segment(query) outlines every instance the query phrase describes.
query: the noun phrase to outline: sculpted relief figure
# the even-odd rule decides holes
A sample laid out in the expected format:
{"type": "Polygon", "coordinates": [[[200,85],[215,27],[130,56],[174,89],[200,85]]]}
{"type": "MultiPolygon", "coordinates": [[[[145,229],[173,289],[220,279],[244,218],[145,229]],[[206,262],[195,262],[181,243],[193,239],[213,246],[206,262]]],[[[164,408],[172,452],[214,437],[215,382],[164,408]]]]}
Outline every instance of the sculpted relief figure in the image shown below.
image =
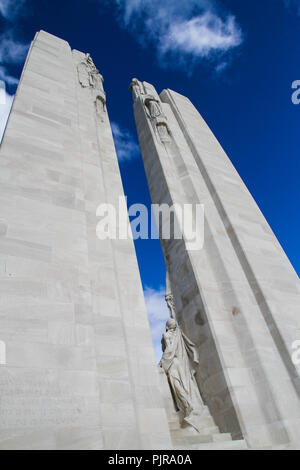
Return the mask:
{"type": "Polygon", "coordinates": [[[104,116],[106,109],[106,97],[103,86],[103,77],[95,66],[91,57],[90,54],[85,54],[84,60],[78,64],[77,68],[78,72],[78,76],[79,82],[83,88],[88,88],[92,89],[95,94],[95,101],[94,99],[96,113],[100,120],[104,122],[104,116]]]}
{"type": "Polygon", "coordinates": [[[138,99],[142,100],[146,113],[148,117],[151,121],[154,129],[157,135],[161,142],[170,142],[170,133],[167,122],[166,116],[164,115],[159,97],[154,87],[150,84],[146,82],[140,82],[138,79],[134,78],[130,84],[130,88],[132,91],[134,102],[138,99]]]}
{"type": "Polygon", "coordinates": [[[170,318],[166,324],[166,332],[163,334],[162,343],[163,354],[160,363],[167,376],[170,387],[178,409],[181,411],[184,422],[199,431],[197,424],[199,416],[201,415],[204,406],[195,379],[195,368],[199,362],[198,351],[196,346],[186,337],[177,324],[175,318],[170,318]]]}
{"type": "Polygon", "coordinates": [[[90,54],[86,54],[84,61],[80,62],[77,67],[78,71],[78,75],[79,81],[82,87],[90,87],[95,89],[104,93],[103,84],[103,77],[95,66],[91,57],[90,54]]]}
{"type": "Polygon", "coordinates": [[[166,143],[171,141],[169,128],[166,122],[166,118],[163,118],[159,120],[156,125],[156,129],[159,137],[162,143],[166,143]]]}
{"type": "Polygon", "coordinates": [[[142,95],[146,95],[144,94],[146,93],[142,82],[135,78],[132,79],[129,89],[132,91],[134,101],[142,95]]]}
{"type": "Polygon", "coordinates": [[[150,95],[146,95],[145,100],[144,98],[144,103],[148,113],[149,117],[153,119],[158,117],[162,115],[162,111],[160,102],[154,96],[150,95]]]}
{"type": "Polygon", "coordinates": [[[80,83],[82,87],[86,88],[91,86],[90,79],[90,77],[88,69],[86,62],[80,62],[77,67],[79,83],[80,83]]]}
{"type": "Polygon", "coordinates": [[[95,102],[96,112],[103,123],[104,120],[104,116],[106,109],[106,104],[105,99],[102,95],[98,95],[96,98],[95,102]]]}
{"type": "Polygon", "coordinates": [[[160,100],[156,98],[152,95],[147,95],[144,99],[144,103],[148,117],[154,122],[155,126],[158,136],[162,142],[169,142],[170,140],[169,129],[167,123],[167,119],[163,112],[160,100]]]}

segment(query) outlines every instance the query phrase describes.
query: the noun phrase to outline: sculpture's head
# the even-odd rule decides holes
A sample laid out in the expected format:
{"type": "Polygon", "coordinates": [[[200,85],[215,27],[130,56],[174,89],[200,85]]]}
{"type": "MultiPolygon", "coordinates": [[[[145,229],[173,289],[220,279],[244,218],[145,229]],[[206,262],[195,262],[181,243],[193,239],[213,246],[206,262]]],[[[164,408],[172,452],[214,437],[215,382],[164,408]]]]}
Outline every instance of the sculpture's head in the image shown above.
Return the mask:
{"type": "Polygon", "coordinates": [[[177,326],[176,321],[174,318],[170,318],[170,320],[169,318],[166,324],[166,330],[171,330],[176,329],[177,326]]]}
{"type": "Polygon", "coordinates": [[[130,84],[129,90],[130,89],[134,86],[137,85],[139,85],[139,82],[137,78],[133,78],[130,84]]]}

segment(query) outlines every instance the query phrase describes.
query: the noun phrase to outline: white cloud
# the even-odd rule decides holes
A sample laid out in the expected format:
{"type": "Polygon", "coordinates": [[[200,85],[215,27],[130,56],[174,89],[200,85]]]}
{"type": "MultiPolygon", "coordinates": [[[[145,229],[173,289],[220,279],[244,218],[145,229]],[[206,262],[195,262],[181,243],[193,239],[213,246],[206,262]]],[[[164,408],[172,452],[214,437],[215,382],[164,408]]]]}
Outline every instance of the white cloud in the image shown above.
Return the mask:
{"type": "Polygon", "coordinates": [[[0,80],[2,80],[8,85],[17,85],[19,80],[15,77],[10,74],[7,68],[7,65],[15,64],[22,64],[25,58],[29,45],[24,44],[14,40],[11,31],[5,33],[0,36],[0,80]]]}
{"type": "Polygon", "coordinates": [[[17,41],[13,38],[11,33],[5,33],[0,36],[0,63],[11,64],[17,64],[22,63],[25,57],[28,50],[29,45],[21,43],[17,41]]]}
{"type": "Polygon", "coordinates": [[[120,161],[127,161],[131,160],[137,156],[139,149],[137,144],[134,140],[130,133],[126,130],[121,128],[120,125],[115,122],[111,122],[111,126],[114,138],[114,141],[117,153],[118,159],[120,161]]]}
{"type": "Polygon", "coordinates": [[[183,62],[192,60],[193,63],[208,58],[216,61],[226,53],[241,44],[243,40],[243,36],[234,16],[223,12],[219,13],[216,7],[216,0],[173,0],[169,2],[158,0],[145,1],[141,0],[113,0],[118,8],[118,17],[124,26],[132,31],[139,41],[144,44],[151,43],[156,49],[160,64],[164,66],[170,63],[181,66],[183,62]]]}
{"type": "Polygon", "coordinates": [[[159,290],[155,290],[147,286],[144,291],[145,299],[147,308],[151,331],[157,362],[159,362],[162,355],[161,341],[162,335],[165,330],[165,324],[169,317],[169,313],[167,305],[164,297],[165,295],[165,288],[161,287],[159,290]]]}
{"type": "Polygon", "coordinates": [[[230,16],[225,21],[209,12],[207,12],[202,15],[191,19],[170,25],[168,32],[164,38],[161,47],[162,52],[173,51],[180,51],[200,57],[206,57],[216,51],[226,51],[233,47],[238,46],[241,42],[241,32],[236,26],[234,18],[230,16]]]}
{"type": "Polygon", "coordinates": [[[22,64],[24,60],[29,47],[30,46],[15,39],[15,24],[16,26],[15,18],[21,14],[23,8],[28,0],[0,0],[0,16],[2,16],[4,20],[4,29],[0,36],[0,80],[4,80],[9,85],[16,85],[19,81],[9,73],[7,69],[7,65],[14,64],[22,64]]]}
{"type": "Polygon", "coordinates": [[[12,20],[14,18],[19,14],[21,9],[26,2],[26,0],[0,0],[0,13],[4,18],[8,20],[12,20]]]}
{"type": "Polygon", "coordinates": [[[7,31],[6,31],[0,35],[0,80],[2,80],[8,85],[17,85],[19,80],[15,77],[10,74],[8,70],[7,66],[12,65],[16,65],[21,64],[24,62],[29,46],[28,44],[21,43],[14,38],[14,34],[13,30],[10,26],[7,31]]]}
{"type": "Polygon", "coordinates": [[[0,80],[4,81],[6,84],[11,85],[17,85],[19,81],[18,79],[10,75],[7,70],[4,66],[0,65],[0,80]]]}
{"type": "Polygon", "coordinates": [[[0,111],[0,142],[1,142],[5,128],[10,111],[13,101],[14,96],[10,95],[4,91],[4,93],[2,93],[3,89],[1,89],[0,111]],[[4,100],[1,98],[4,97],[4,100]]]}

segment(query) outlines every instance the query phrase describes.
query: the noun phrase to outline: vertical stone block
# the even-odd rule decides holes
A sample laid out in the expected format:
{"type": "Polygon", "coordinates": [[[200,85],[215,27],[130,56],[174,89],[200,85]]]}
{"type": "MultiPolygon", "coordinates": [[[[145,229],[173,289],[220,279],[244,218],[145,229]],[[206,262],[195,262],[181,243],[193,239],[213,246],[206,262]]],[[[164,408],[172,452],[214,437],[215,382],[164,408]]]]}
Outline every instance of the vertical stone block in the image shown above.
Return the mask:
{"type": "Polygon", "coordinates": [[[131,85],[134,99],[134,112],[144,164],[153,204],[204,204],[204,244],[202,248],[191,249],[186,238],[161,240],[175,302],[178,322],[185,333],[200,349],[200,363],[197,375],[198,384],[203,398],[221,431],[231,433],[234,438],[244,436],[249,446],[256,447],[259,441],[260,447],[296,446],[300,436],[296,428],[288,423],[300,415],[299,366],[294,365],[291,358],[292,344],[299,336],[300,320],[295,308],[300,299],[300,286],[299,279],[259,209],[231,162],[203,119],[188,98],[170,90],[164,90],[159,96],[150,84],[134,79],[131,85]],[[282,399],[288,397],[293,406],[288,408],[282,399]]]}
{"type": "MultiPolygon", "coordinates": [[[[96,235],[96,209],[100,203],[114,203],[123,191],[108,115],[102,77],[88,54],[71,50],[67,42],[41,30],[34,38],[25,64],[0,151],[0,267],[0,340],[6,343],[6,364],[0,364],[0,449],[81,449],[122,448],[126,445],[138,449],[145,445],[145,436],[149,435],[147,447],[158,447],[151,430],[141,418],[137,395],[143,384],[143,373],[138,369],[139,355],[128,354],[135,346],[136,339],[131,333],[135,321],[149,331],[149,327],[133,242],[126,239],[126,252],[130,260],[127,277],[119,267],[118,251],[121,243],[117,240],[99,240],[96,235]],[[133,295],[139,308],[131,325],[127,323],[127,310],[133,295]]],[[[152,356],[146,359],[150,383],[157,383],[157,374],[151,368],[155,360],[149,333],[144,339],[145,349],[152,349],[152,356]]],[[[167,422],[162,403],[158,400],[153,408],[167,428],[167,422]]],[[[165,439],[171,439],[166,429],[165,439]]]]}

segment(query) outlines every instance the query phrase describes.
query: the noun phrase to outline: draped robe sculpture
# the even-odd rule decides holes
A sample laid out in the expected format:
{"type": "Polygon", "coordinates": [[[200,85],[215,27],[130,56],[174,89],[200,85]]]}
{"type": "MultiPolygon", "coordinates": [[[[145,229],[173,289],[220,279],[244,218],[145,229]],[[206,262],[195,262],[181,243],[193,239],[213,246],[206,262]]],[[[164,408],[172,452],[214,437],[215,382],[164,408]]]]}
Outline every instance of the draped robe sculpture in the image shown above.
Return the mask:
{"type": "Polygon", "coordinates": [[[79,82],[83,88],[90,88],[94,95],[95,110],[97,115],[103,123],[106,107],[106,95],[104,91],[103,84],[103,77],[98,70],[94,64],[90,54],[86,54],[84,61],[78,64],[77,68],[78,74],[78,78],[79,82]]]}
{"type": "Polygon", "coordinates": [[[82,87],[90,87],[94,89],[104,93],[103,84],[103,77],[98,70],[94,64],[90,54],[85,54],[85,60],[78,64],[78,78],[80,83],[82,87]]]}
{"type": "Polygon", "coordinates": [[[196,368],[199,363],[199,355],[197,346],[184,334],[176,321],[176,313],[173,295],[172,294],[169,274],[167,269],[165,299],[169,308],[170,316],[166,324],[166,331],[163,335],[162,340],[162,347],[163,353],[160,364],[167,376],[172,395],[176,405],[181,414],[183,422],[191,426],[199,432],[199,417],[202,413],[204,406],[195,378],[196,368]]]}

